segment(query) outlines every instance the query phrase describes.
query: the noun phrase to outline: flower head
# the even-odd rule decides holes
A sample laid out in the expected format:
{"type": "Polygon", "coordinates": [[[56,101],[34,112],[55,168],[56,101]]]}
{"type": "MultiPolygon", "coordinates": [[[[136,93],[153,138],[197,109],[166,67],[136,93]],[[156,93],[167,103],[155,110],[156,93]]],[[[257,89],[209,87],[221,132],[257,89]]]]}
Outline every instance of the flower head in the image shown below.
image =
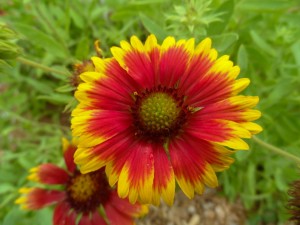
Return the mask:
{"type": "Polygon", "coordinates": [[[80,63],[78,63],[74,64],[73,69],[74,72],[70,78],[70,84],[74,87],[76,87],[82,82],[79,75],[82,73],[90,71],[94,71],[95,69],[92,61],[91,60],[87,60],[80,63]]]}
{"type": "Polygon", "coordinates": [[[61,189],[54,188],[50,189],[37,187],[29,188],[21,188],[19,192],[23,194],[15,203],[21,204],[22,208],[32,210],[37,210],[52,204],[56,204],[53,219],[53,224],[57,225],[61,224],[76,225],[77,218],[81,215],[78,224],[81,225],[107,225],[105,224],[117,225],[121,224],[128,225],[134,224],[134,218],[147,213],[147,207],[139,204],[131,205],[127,199],[120,199],[117,195],[116,191],[110,188],[107,181],[104,170],[102,169],[86,174],[81,174],[77,168],[73,161],[73,155],[76,149],[75,145],[71,144],[65,139],[63,139],[64,158],[68,170],[66,170],[49,163],[41,165],[30,170],[29,179],[36,182],[47,185],[60,185],[61,189]],[[104,209],[106,217],[100,213],[102,206],[104,209]]]}
{"type": "Polygon", "coordinates": [[[134,35],[129,42],[121,41],[121,47],[111,47],[113,57],[104,59],[97,57],[91,58],[95,66],[95,71],[80,74],[82,81],[74,95],[80,101],[77,107],[72,113],[72,125],[73,135],[78,137],[78,148],[74,157],[76,163],[80,165],[81,172],[86,173],[97,170],[102,167],[106,166],[106,172],[111,186],[117,183],[119,197],[129,197],[130,202],[134,203],[138,199],[145,203],[159,204],[161,198],[170,205],[173,203],[176,182],[188,197],[193,198],[194,192],[202,194],[205,186],[216,187],[218,183],[215,172],[224,170],[234,161],[230,156],[235,150],[248,149],[248,145],[241,138],[250,138],[252,134],[260,132],[262,127],[250,121],[258,119],[261,114],[258,110],[251,109],[258,103],[258,97],[236,95],[248,86],[249,82],[247,78],[236,79],[240,70],[238,66],[234,66],[227,55],[217,59],[217,51],[211,47],[211,40],[207,38],[194,47],[194,39],[175,41],[174,37],[167,37],[162,44],[158,44],[155,35],[150,35],[144,44],[134,35]]]}
{"type": "Polygon", "coordinates": [[[300,180],[298,180],[294,182],[290,188],[289,192],[288,192],[291,197],[291,198],[288,203],[288,207],[291,215],[292,215],[291,220],[295,221],[297,225],[300,225],[300,180]]]}

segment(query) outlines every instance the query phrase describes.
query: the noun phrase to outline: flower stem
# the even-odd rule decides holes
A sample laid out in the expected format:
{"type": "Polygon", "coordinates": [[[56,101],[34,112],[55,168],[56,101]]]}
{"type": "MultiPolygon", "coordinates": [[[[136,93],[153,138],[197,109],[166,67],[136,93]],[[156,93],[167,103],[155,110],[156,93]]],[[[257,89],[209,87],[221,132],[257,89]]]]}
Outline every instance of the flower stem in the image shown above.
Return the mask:
{"type": "Polygon", "coordinates": [[[65,72],[51,68],[47,66],[41,64],[30,60],[22,57],[18,57],[17,60],[18,61],[23,64],[25,64],[42,70],[50,73],[54,73],[66,76],[68,76],[70,75],[66,72],[65,72]]]}
{"type": "Polygon", "coordinates": [[[300,158],[277,147],[265,142],[257,137],[255,136],[253,136],[253,140],[260,145],[275,153],[284,157],[297,163],[298,164],[300,164],[300,158]]]}

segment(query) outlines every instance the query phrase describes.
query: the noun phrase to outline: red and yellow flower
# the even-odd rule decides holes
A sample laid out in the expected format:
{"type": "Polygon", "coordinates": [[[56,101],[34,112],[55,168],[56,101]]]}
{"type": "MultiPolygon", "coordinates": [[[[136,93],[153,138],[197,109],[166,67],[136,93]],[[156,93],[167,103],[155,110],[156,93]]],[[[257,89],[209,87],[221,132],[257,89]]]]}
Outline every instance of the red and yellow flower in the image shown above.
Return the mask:
{"type": "Polygon", "coordinates": [[[194,39],[176,41],[173,37],[167,37],[160,46],[154,35],[150,35],[144,44],[135,36],[131,37],[130,43],[122,40],[119,47],[111,47],[113,57],[104,59],[97,57],[90,58],[95,66],[95,71],[84,72],[80,76],[82,81],[74,95],[80,103],[72,113],[72,125],[73,135],[78,137],[78,148],[74,157],[82,173],[89,173],[105,166],[111,187],[117,183],[118,194],[122,198],[129,197],[129,201],[133,203],[139,200],[144,203],[159,204],[161,198],[170,205],[173,203],[176,182],[185,194],[190,198],[194,197],[194,192],[202,194],[205,186],[216,187],[218,182],[215,172],[226,170],[233,161],[230,155],[236,150],[241,150],[250,148],[242,138],[249,138],[262,130],[260,126],[252,122],[260,117],[261,113],[253,108],[257,105],[259,98],[254,96],[237,95],[249,85],[249,79],[243,78],[237,79],[240,69],[229,60],[229,56],[217,57],[217,51],[211,47],[211,41],[208,37],[196,46],[194,39]]]}
{"type": "Polygon", "coordinates": [[[86,174],[81,174],[77,168],[73,161],[73,155],[76,149],[75,145],[71,144],[65,139],[63,139],[64,151],[64,159],[67,167],[67,171],[53,164],[47,163],[31,169],[28,179],[45,185],[52,186],[52,188],[43,188],[39,187],[27,188],[21,188],[20,191],[23,195],[16,200],[16,204],[21,204],[22,209],[37,210],[50,205],[56,204],[53,216],[53,225],[109,225],[130,225],[134,224],[134,219],[147,213],[148,208],[140,204],[131,205],[127,199],[120,199],[117,194],[116,190],[112,189],[108,184],[104,170],[102,169],[86,174]],[[56,187],[60,184],[60,190],[56,187]]]}

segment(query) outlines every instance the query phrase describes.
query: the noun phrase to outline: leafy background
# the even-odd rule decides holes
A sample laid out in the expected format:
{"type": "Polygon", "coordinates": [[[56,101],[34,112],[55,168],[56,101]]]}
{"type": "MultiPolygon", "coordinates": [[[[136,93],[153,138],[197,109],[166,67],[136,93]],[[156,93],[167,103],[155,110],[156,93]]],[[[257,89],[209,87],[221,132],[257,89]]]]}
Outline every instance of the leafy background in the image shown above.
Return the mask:
{"type": "MultiPolygon", "coordinates": [[[[68,0],[64,1],[56,0],[0,0],[0,23],[5,23],[17,33],[17,39],[12,41],[22,47],[22,57],[51,67],[62,72],[62,74],[45,71],[28,66],[20,58],[0,71],[0,201],[0,219],[3,225],[51,225],[51,210],[47,209],[36,212],[22,212],[13,202],[18,196],[18,189],[27,183],[26,178],[28,169],[44,162],[54,162],[62,165],[60,140],[63,135],[69,136],[69,112],[75,103],[68,85],[70,72],[74,63],[84,60],[95,54],[93,44],[94,40],[99,39],[105,56],[110,55],[109,48],[132,35],[136,35],[143,39],[150,33],[154,33],[160,41],[170,34],[178,39],[195,37],[198,42],[208,35],[213,39],[213,46],[218,50],[220,55],[229,54],[232,60],[241,67],[241,77],[250,77],[251,84],[244,94],[261,96],[258,108],[264,113],[259,122],[264,128],[259,138],[298,156],[300,147],[299,117],[300,109],[300,26],[300,4],[298,0],[131,0],[68,0]]],[[[249,141],[252,150],[235,153],[236,162],[229,170],[219,175],[220,183],[222,188],[220,194],[233,201],[240,197],[247,211],[249,224],[283,224],[288,218],[285,205],[288,198],[287,193],[289,184],[299,176],[299,171],[295,163],[273,153],[253,141],[249,141]]]]}

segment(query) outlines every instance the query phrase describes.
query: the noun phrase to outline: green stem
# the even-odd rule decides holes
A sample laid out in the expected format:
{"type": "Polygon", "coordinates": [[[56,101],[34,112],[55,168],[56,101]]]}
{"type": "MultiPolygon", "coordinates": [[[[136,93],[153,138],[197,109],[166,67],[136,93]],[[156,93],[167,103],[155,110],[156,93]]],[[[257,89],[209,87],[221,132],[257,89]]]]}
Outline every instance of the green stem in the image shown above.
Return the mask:
{"type": "Polygon", "coordinates": [[[282,156],[295,162],[298,164],[300,164],[300,158],[279,148],[268,143],[267,143],[255,136],[253,136],[253,140],[260,145],[277,154],[282,156]]]}
{"type": "Polygon", "coordinates": [[[38,63],[22,57],[18,57],[17,60],[18,61],[22,63],[23,64],[25,64],[42,70],[50,73],[54,73],[66,76],[69,76],[69,74],[65,72],[54,69],[44,65],[38,63]]]}

